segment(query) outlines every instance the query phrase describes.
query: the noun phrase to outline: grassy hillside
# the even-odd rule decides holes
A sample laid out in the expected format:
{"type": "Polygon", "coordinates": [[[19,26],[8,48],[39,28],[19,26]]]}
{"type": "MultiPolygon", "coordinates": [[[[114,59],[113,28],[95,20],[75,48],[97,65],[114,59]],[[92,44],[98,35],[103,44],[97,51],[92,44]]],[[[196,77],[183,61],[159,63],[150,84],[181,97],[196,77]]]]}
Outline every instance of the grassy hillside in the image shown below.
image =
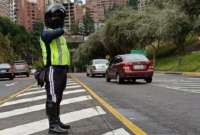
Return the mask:
{"type": "Polygon", "coordinates": [[[200,72],[200,52],[195,52],[197,53],[192,53],[182,56],[173,56],[157,59],[156,64],[156,70],[163,71],[178,71],[182,72],[180,71],[191,72],[200,72]]]}

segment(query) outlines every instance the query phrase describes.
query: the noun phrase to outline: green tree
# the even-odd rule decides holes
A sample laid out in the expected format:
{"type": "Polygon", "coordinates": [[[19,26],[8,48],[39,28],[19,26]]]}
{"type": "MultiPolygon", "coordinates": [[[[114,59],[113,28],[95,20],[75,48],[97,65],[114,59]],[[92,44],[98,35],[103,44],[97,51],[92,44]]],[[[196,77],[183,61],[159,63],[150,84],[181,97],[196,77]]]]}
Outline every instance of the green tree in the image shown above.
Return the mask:
{"type": "Polygon", "coordinates": [[[89,9],[86,9],[86,13],[83,19],[83,30],[82,28],[84,35],[86,35],[87,36],[95,31],[94,22],[90,15],[90,13],[89,9]]]}

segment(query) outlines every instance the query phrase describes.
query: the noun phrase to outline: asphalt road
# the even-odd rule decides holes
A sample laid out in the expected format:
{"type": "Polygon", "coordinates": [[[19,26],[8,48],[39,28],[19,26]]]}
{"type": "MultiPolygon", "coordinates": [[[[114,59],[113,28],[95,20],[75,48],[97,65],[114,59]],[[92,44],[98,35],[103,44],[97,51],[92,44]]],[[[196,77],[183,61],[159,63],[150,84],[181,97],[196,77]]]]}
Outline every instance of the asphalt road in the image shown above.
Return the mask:
{"type": "Polygon", "coordinates": [[[28,77],[28,78],[24,76],[15,76],[17,77],[13,80],[3,79],[5,78],[0,78],[0,99],[1,99],[13,94],[13,93],[17,93],[16,92],[23,89],[29,85],[33,84],[34,83],[34,79],[33,76],[28,77]]]}
{"type": "MultiPolygon", "coordinates": [[[[200,85],[200,78],[187,77],[175,75],[155,74],[152,84],[147,84],[142,80],[138,80],[135,84],[127,83],[122,85],[118,85],[115,80],[109,83],[105,81],[105,78],[99,77],[90,78],[83,74],[71,74],[83,82],[115,108],[123,115],[150,135],[200,135],[200,85]]],[[[90,95],[86,89],[78,83],[71,79],[67,83],[66,91],[64,93],[61,109],[61,118],[63,122],[72,125],[72,128],[69,132],[70,135],[132,135],[131,131],[118,120],[90,95]]],[[[47,135],[48,133],[47,117],[45,115],[45,106],[46,96],[44,88],[40,88],[33,84],[28,90],[28,91],[5,103],[0,106],[0,135],[14,135],[47,135]]],[[[33,77],[25,78],[17,78],[13,81],[4,80],[0,81],[0,87],[1,97],[5,97],[21,89],[34,82],[33,77]]]]}
{"type": "Polygon", "coordinates": [[[195,78],[176,75],[156,74],[155,75],[151,84],[147,84],[142,80],[137,81],[135,84],[127,83],[122,85],[118,85],[114,80],[109,83],[105,82],[105,78],[100,77],[96,77],[92,78],[88,77],[84,74],[72,74],[74,75],[93,89],[98,95],[102,97],[130,120],[136,124],[150,135],[200,135],[200,78],[195,78]]]}
{"type": "MultiPolygon", "coordinates": [[[[63,99],[61,105],[61,119],[65,124],[70,124],[72,128],[69,131],[69,135],[132,135],[128,129],[110,113],[103,108],[86,90],[86,89],[79,84],[73,80],[69,79],[67,85],[65,92],[64,90],[63,99]]],[[[48,135],[48,122],[46,114],[45,116],[45,111],[46,93],[44,88],[37,87],[36,85],[32,85],[27,91],[13,99],[12,100],[0,105],[0,135],[48,135]]]]}

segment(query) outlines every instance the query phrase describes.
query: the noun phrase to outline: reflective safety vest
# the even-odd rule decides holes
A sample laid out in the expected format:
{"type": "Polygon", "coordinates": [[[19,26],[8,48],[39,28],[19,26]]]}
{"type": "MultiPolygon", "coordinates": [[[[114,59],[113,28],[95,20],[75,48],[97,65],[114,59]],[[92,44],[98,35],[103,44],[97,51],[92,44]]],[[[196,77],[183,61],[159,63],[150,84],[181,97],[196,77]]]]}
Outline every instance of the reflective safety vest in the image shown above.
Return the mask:
{"type": "Polygon", "coordinates": [[[53,41],[49,44],[50,48],[50,52],[47,52],[47,49],[45,44],[42,40],[41,38],[40,41],[40,45],[42,50],[43,62],[46,67],[47,63],[47,58],[48,60],[47,56],[48,54],[46,53],[50,53],[50,59],[51,65],[48,65],[50,66],[52,65],[57,66],[61,66],[70,65],[70,56],[66,41],[67,40],[63,37],[65,36],[60,36],[59,38],[52,40],[53,41]]]}

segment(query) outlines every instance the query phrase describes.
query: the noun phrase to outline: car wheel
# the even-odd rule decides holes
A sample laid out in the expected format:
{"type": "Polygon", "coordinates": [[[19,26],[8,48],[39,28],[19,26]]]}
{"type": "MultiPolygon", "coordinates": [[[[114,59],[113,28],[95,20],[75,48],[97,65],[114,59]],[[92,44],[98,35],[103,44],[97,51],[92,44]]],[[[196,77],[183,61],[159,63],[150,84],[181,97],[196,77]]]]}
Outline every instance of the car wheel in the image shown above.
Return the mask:
{"type": "Polygon", "coordinates": [[[14,80],[14,76],[12,76],[8,79],[10,80],[14,80]]]}
{"type": "Polygon", "coordinates": [[[124,79],[120,77],[120,74],[117,74],[117,78],[116,76],[117,80],[118,85],[119,84],[123,84],[124,83],[124,79]]]}
{"type": "Polygon", "coordinates": [[[28,78],[30,76],[28,72],[26,75],[28,78]]]}
{"type": "Polygon", "coordinates": [[[136,81],[136,79],[131,79],[132,83],[135,83],[136,81]]]}
{"type": "Polygon", "coordinates": [[[150,78],[146,78],[145,80],[147,83],[151,83],[152,81],[152,77],[148,77],[150,78]]]}
{"type": "Polygon", "coordinates": [[[86,76],[89,77],[89,75],[90,74],[86,73],[86,76]]]}
{"type": "Polygon", "coordinates": [[[111,80],[106,73],[105,77],[106,75],[106,82],[110,82],[111,80]]]}

